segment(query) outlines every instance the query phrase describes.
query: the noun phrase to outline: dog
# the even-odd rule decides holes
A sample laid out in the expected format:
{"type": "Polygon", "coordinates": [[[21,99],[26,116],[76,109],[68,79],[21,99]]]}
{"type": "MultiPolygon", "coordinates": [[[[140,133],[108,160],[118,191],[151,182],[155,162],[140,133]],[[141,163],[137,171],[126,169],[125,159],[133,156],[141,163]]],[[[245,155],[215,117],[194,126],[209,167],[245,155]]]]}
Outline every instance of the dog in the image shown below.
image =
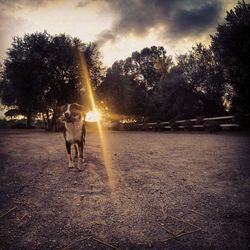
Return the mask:
{"type": "Polygon", "coordinates": [[[77,167],[80,172],[82,169],[82,164],[84,163],[83,154],[83,150],[85,143],[85,136],[86,132],[85,127],[85,116],[87,111],[86,111],[85,107],[76,103],[71,103],[73,104],[68,104],[62,105],[59,109],[61,115],[60,119],[64,124],[63,130],[63,134],[65,141],[66,148],[68,157],[68,164],[69,168],[74,168],[74,162],[72,158],[71,150],[71,146],[74,145],[76,154],[75,156],[78,160],[77,167]]]}

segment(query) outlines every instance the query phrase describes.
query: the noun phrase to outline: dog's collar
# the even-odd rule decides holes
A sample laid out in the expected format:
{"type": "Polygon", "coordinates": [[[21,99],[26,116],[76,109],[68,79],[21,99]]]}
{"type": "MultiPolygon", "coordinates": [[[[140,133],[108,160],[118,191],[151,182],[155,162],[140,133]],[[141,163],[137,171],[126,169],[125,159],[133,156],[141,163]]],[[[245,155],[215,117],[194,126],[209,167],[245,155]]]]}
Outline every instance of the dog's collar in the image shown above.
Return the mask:
{"type": "Polygon", "coordinates": [[[81,119],[73,119],[69,121],[66,120],[65,122],[68,123],[72,123],[73,124],[74,123],[81,122],[81,119]]]}

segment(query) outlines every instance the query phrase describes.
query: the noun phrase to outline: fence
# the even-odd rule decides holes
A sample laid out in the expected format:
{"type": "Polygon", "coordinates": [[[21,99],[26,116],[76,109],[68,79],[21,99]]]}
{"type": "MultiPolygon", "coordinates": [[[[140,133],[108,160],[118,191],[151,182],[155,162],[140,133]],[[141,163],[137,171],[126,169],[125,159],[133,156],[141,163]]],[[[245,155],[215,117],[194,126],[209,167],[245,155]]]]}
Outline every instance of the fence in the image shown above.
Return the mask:
{"type": "Polygon", "coordinates": [[[239,128],[240,126],[235,117],[236,116],[223,116],[219,117],[210,117],[208,118],[198,117],[194,119],[183,120],[173,121],[162,122],[142,123],[128,123],[120,124],[119,128],[115,128],[117,129],[122,130],[126,130],[149,131],[179,131],[177,130],[192,131],[198,130],[202,131],[205,130],[211,132],[223,130],[235,130],[239,128]]]}

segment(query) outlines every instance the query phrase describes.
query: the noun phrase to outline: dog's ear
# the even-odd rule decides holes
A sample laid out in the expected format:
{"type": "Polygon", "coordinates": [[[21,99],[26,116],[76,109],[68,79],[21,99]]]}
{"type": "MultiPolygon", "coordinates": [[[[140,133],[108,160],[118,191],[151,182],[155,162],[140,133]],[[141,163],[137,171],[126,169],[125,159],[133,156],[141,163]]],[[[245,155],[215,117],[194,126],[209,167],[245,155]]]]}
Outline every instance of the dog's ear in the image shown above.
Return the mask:
{"type": "Polygon", "coordinates": [[[87,113],[87,108],[85,106],[75,103],[77,109],[82,112],[87,113]]]}
{"type": "Polygon", "coordinates": [[[67,104],[59,106],[56,108],[56,112],[61,113],[65,112],[67,108],[67,104]]]}

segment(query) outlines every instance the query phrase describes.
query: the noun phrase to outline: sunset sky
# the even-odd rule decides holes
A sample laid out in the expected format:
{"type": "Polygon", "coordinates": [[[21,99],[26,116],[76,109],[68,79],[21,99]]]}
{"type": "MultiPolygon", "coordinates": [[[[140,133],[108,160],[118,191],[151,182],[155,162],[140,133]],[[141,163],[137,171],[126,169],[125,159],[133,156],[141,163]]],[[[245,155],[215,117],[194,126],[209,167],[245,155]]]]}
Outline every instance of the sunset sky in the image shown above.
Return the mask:
{"type": "Polygon", "coordinates": [[[65,33],[79,38],[84,42],[97,42],[102,53],[104,63],[109,67],[115,60],[124,59],[132,54],[133,51],[140,50],[147,46],[158,45],[163,45],[169,54],[174,55],[185,52],[196,42],[201,42],[208,44],[210,40],[209,34],[213,34],[218,23],[223,21],[226,11],[236,6],[237,0],[0,0],[0,62],[2,63],[7,51],[11,44],[13,36],[22,36],[26,33],[41,32],[46,30],[51,34],[65,33]]]}

